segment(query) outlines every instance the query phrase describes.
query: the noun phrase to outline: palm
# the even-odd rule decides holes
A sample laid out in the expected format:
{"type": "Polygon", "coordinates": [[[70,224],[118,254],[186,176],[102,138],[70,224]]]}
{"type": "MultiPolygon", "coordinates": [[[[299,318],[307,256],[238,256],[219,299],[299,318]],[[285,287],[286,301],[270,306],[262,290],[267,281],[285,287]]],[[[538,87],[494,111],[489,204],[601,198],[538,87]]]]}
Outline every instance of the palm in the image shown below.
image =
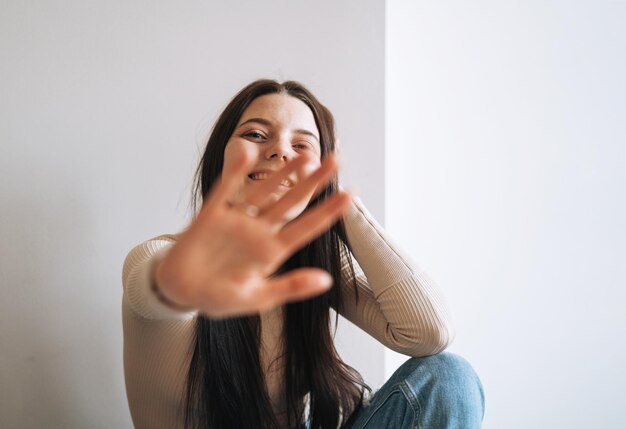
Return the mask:
{"type": "Polygon", "coordinates": [[[248,202],[262,209],[258,217],[250,216],[228,202],[236,192],[237,178],[249,168],[250,159],[242,158],[240,164],[230,172],[225,172],[221,182],[215,186],[198,216],[162,262],[157,271],[157,280],[168,296],[178,303],[196,308],[210,316],[219,317],[248,314],[270,309],[288,301],[305,299],[328,289],[328,274],[319,269],[302,268],[274,278],[268,278],[290,255],[329,227],[341,215],[350,198],[344,193],[339,193],[286,224],[287,213],[315,188],[326,183],[336,171],[336,162],[331,155],[323,162],[322,166],[275,203],[267,197],[282,177],[303,166],[306,160],[296,158],[280,171],[256,187],[254,194],[247,196],[248,202]]]}

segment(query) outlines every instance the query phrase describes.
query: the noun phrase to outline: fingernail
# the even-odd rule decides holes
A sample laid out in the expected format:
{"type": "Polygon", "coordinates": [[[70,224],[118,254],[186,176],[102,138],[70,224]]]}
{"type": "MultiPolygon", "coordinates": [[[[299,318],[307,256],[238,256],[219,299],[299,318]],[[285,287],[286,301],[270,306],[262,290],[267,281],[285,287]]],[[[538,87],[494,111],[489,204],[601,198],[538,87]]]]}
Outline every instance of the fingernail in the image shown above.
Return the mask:
{"type": "Polygon", "coordinates": [[[333,279],[331,275],[327,273],[324,273],[320,275],[318,282],[319,287],[326,288],[330,287],[333,283],[333,279]]]}
{"type": "Polygon", "coordinates": [[[353,185],[346,187],[345,189],[344,187],[344,192],[348,193],[351,196],[355,196],[358,194],[357,187],[353,185]]]}
{"type": "Polygon", "coordinates": [[[319,164],[316,164],[312,162],[307,162],[303,167],[303,173],[308,176],[309,175],[315,171],[319,166],[319,164]]]}

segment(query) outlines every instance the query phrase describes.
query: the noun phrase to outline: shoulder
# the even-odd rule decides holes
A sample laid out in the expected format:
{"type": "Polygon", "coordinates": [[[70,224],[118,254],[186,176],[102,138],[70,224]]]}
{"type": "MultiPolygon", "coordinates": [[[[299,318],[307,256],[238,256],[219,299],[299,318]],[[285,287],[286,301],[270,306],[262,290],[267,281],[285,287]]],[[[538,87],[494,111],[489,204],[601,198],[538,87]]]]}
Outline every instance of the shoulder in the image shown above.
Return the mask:
{"type": "Polygon", "coordinates": [[[181,234],[164,234],[151,238],[146,241],[169,241],[173,242],[177,241],[180,237],[181,234]]]}
{"type": "Polygon", "coordinates": [[[164,234],[149,239],[133,247],[125,258],[122,271],[123,300],[133,312],[143,319],[158,320],[188,320],[194,317],[195,312],[170,307],[163,303],[155,291],[153,276],[155,266],[166,254],[179,237],[174,234],[164,234]]]}
{"type": "Polygon", "coordinates": [[[125,281],[127,276],[133,268],[151,258],[156,254],[165,249],[170,247],[179,239],[179,234],[163,234],[146,240],[134,246],[128,253],[125,258],[123,265],[123,278],[125,281]]]}

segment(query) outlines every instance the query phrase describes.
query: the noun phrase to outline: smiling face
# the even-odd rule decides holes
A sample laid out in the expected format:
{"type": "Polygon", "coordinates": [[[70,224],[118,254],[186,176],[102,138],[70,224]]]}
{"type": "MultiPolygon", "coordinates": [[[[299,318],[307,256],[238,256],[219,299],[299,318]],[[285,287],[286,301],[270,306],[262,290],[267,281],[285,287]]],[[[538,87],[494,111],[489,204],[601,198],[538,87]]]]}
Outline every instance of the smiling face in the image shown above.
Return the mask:
{"type": "MultiPolygon", "coordinates": [[[[237,200],[245,202],[245,196],[250,190],[250,185],[256,181],[264,180],[271,174],[280,169],[290,160],[297,156],[306,155],[311,159],[311,168],[319,166],[321,157],[320,135],[312,112],[308,106],[300,100],[287,94],[271,94],[257,97],[243,113],[225,148],[223,171],[230,171],[230,167],[241,151],[247,149],[256,155],[257,163],[247,176],[241,178],[242,182],[237,200]]],[[[301,179],[295,175],[291,175],[288,180],[283,182],[275,192],[274,198],[278,199],[301,179]]],[[[303,211],[312,195],[309,195],[305,204],[293,210],[294,218],[303,211]]]]}

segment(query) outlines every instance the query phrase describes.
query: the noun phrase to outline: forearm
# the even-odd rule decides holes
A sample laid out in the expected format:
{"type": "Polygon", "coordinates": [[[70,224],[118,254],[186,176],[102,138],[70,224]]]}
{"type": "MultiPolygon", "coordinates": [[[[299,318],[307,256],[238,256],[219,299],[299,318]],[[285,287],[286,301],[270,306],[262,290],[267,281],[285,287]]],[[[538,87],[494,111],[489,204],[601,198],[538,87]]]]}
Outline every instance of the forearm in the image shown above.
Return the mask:
{"type": "Polygon", "coordinates": [[[123,274],[124,298],[129,304],[131,309],[140,316],[150,319],[186,319],[193,315],[192,310],[178,305],[164,294],[155,281],[155,272],[158,265],[173,244],[172,236],[161,236],[142,243],[131,250],[124,261],[123,274]]]}
{"type": "Polygon", "coordinates": [[[371,215],[359,199],[355,198],[353,204],[344,217],[348,239],[355,257],[365,276],[356,274],[360,292],[358,306],[354,301],[351,282],[347,279],[345,287],[345,316],[377,338],[387,346],[402,353],[413,355],[428,354],[442,350],[451,342],[454,336],[453,322],[444,297],[439,287],[416,263],[395,244],[384,230],[371,215]]]}

